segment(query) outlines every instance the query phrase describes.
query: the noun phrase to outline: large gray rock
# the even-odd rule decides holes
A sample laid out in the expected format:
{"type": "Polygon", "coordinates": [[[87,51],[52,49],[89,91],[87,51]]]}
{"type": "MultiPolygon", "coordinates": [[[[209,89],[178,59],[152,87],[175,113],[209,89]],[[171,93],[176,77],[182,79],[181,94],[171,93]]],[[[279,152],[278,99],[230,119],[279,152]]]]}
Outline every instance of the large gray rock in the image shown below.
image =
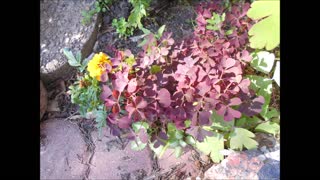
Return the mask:
{"type": "Polygon", "coordinates": [[[62,119],[52,119],[44,121],[40,124],[41,140],[40,163],[40,179],[83,179],[86,168],[84,164],[81,159],[82,155],[86,152],[86,144],[83,139],[80,133],[78,126],[62,119]]]}
{"type": "Polygon", "coordinates": [[[86,26],[81,24],[82,17],[81,12],[88,9],[96,0],[43,0],[40,4],[40,38],[41,56],[40,61],[41,71],[41,76],[45,84],[50,83],[59,78],[66,78],[71,76],[73,68],[68,65],[67,60],[62,51],[65,47],[69,48],[74,52],[81,51],[82,57],[86,57],[91,53],[97,37],[100,22],[102,18],[101,14],[94,16],[92,22],[86,26]]]}
{"type": "Polygon", "coordinates": [[[42,81],[40,79],[40,120],[41,120],[47,109],[48,98],[47,95],[47,91],[42,81]]]}

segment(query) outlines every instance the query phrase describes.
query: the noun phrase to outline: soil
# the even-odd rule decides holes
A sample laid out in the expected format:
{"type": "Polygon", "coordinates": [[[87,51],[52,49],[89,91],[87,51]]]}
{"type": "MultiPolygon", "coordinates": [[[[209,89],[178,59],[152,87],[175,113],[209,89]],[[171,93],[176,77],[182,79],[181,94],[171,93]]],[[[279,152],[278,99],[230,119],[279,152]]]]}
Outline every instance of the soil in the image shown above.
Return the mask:
{"type": "MultiPolygon", "coordinates": [[[[191,21],[195,19],[196,15],[193,6],[202,1],[190,0],[191,1],[183,0],[178,0],[174,1],[166,0],[161,1],[157,0],[152,3],[150,7],[149,14],[142,22],[144,27],[152,31],[152,32],[156,32],[162,25],[166,25],[166,32],[172,32],[172,36],[176,41],[180,41],[184,38],[192,35],[193,31],[193,25],[191,21]]],[[[108,12],[103,16],[103,20],[98,37],[98,43],[95,49],[96,52],[102,51],[106,53],[111,54],[111,47],[114,47],[118,49],[130,49],[133,54],[137,54],[141,49],[141,48],[137,46],[139,42],[133,40],[135,36],[138,36],[144,33],[140,30],[135,30],[133,36],[127,39],[119,39],[115,29],[111,27],[112,19],[117,18],[124,17],[128,17],[130,13],[130,9],[131,5],[125,0],[120,0],[109,8],[112,13],[108,12]]]]}

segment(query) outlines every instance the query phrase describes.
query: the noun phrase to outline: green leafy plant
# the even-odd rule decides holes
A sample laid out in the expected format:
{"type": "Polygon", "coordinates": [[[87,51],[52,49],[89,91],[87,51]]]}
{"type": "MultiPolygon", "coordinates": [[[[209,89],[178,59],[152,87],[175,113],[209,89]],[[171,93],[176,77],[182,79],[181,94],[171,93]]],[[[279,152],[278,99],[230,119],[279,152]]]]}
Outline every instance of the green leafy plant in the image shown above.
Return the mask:
{"type": "Polygon", "coordinates": [[[100,84],[98,80],[89,76],[85,70],[91,57],[87,58],[82,61],[81,54],[80,52],[77,52],[75,56],[69,49],[65,48],[64,47],[63,52],[67,59],[69,64],[77,69],[80,74],[77,76],[77,80],[69,88],[69,92],[71,96],[71,102],[75,104],[79,105],[79,112],[81,116],[86,117],[91,113],[93,114],[95,119],[97,123],[97,126],[99,130],[106,125],[106,121],[107,113],[105,108],[100,98],[101,90],[100,84]]]}
{"type": "Polygon", "coordinates": [[[82,16],[83,16],[82,20],[82,24],[85,25],[91,22],[93,16],[98,13],[101,12],[105,12],[110,9],[109,8],[108,6],[114,1],[112,0],[96,0],[94,4],[94,7],[91,9],[87,11],[82,11],[82,16]]]}
{"type": "Polygon", "coordinates": [[[127,22],[124,17],[119,18],[118,20],[116,19],[113,20],[112,25],[116,30],[116,31],[119,35],[120,39],[122,37],[126,38],[129,36],[131,36],[136,28],[143,29],[143,25],[142,25],[141,21],[143,17],[147,16],[147,14],[146,9],[149,7],[151,0],[130,0],[128,1],[132,4],[133,8],[127,20],[127,22]]]}
{"type": "Polygon", "coordinates": [[[129,23],[125,20],[126,19],[122,17],[118,19],[113,19],[112,24],[112,25],[116,30],[116,31],[119,35],[120,39],[122,37],[127,38],[127,37],[132,35],[134,30],[134,28],[127,24],[129,23]]]}
{"type": "Polygon", "coordinates": [[[207,23],[208,23],[206,27],[207,29],[215,31],[219,30],[221,28],[222,24],[225,19],[225,13],[224,13],[221,15],[218,14],[213,12],[212,17],[209,19],[207,19],[207,23]]]}
{"type": "Polygon", "coordinates": [[[263,49],[265,46],[266,50],[271,50],[278,46],[280,42],[280,0],[257,0],[252,3],[250,8],[247,14],[247,16],[255,20],[261,20],[253,26],[248,32],[251,37],[249,41],[252,48],[263,49]]]}

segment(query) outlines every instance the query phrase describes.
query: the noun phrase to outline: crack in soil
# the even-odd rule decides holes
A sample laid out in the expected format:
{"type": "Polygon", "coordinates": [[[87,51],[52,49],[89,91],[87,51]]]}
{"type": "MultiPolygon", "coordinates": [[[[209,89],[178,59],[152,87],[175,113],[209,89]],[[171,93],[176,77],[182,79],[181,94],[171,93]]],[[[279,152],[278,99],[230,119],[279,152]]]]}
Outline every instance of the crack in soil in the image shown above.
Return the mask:
{"type": "Polygon", "coordinates": [[[91,133],[94,129],[93,122],[95,121],[86,121],[84,120],[77,123],[81,132],[83,138],[87,146],[86,152],[83,155],[84,157],[81,162],[87,166],[87,168],[85,171],[82,179],[84,180],[88,180],[89,174],[90,174],[91,166],[92,165],[91,162],[93,157],[95,153],[95,149],[96,147],[92,139],[91,133]]]}

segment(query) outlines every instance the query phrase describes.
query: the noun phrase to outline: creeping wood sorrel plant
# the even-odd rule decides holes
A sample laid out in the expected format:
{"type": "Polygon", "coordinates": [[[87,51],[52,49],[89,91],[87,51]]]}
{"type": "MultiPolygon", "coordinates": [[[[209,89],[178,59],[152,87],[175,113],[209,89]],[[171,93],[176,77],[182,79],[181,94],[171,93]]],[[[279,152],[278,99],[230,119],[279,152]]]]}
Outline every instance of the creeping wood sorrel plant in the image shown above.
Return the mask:
{"type": "Polygon", "coordinates": [[[160,157],[167,148],[175,148],[176,156],[180,156],[182,152],[194,147],[211,156],[213,161],[218,162],[224,157],[220,152],[224,148],[225,144],[232,149],[255,148],[258,144],[253,140],[254,134],[242,126],[246,121],[257,124],[262,120],[253,115],[260,113],[265,102],[264,96],[258,95],[250,88],[251,81],[243,75],[244,69],[252,58],[247,50],[248,42],[248,32],[253,22],[245,15],[250,5],[246,3],[233,6],[230,11],[224,9],[221,3],[202,3],[196,8],[197,16],[197,26],[194,32],[194,36],[179,43],[175,42],[170,33],[165,33],[159,36],[152,33],[146,34],[142,50],[136,57],[129,50],[121,51],[116,49],[112,58],[103,53],[95,55],[89,63],[87,68],[90,78],[101,83],[100,106],[94,111],[99,113],[99,122],[104,121],[110,129],[112,134],[132,139],[131,147],[136,150],[140,150],[149,145],[160,157]],[[241,123],[235,121],[235,119],[242,119],[241,123]],[[209,24],[213,28],[206,28],[209,24]]]}

